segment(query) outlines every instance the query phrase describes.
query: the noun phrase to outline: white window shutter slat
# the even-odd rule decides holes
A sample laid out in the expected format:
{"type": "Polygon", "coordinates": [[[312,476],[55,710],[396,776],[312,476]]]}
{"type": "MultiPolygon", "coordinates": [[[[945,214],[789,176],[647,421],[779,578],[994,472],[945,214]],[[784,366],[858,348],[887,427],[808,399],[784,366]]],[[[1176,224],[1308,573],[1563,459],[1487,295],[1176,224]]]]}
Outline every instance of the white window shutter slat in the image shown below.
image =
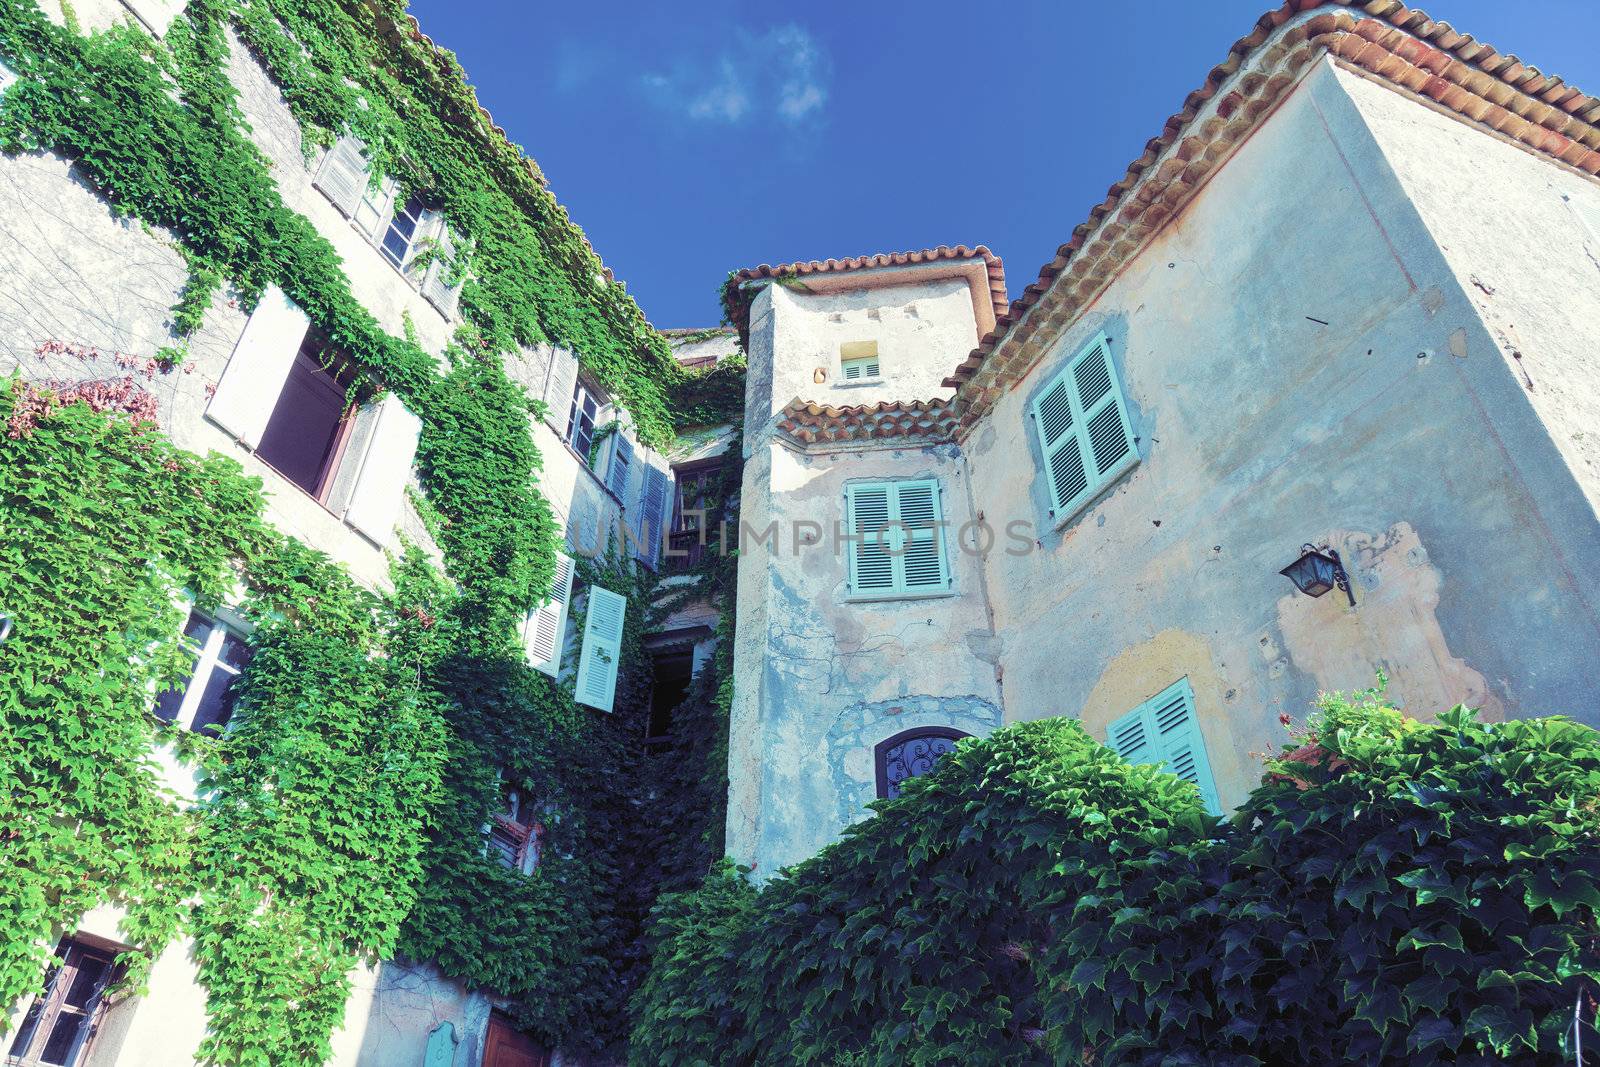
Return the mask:
{"type": "Polygon", "coordinates": [[[595,585],[589,591],[588,610],[576,681],[576,701],[606,713],[612,711],[617,680],[627,598],[595,585]]]}
{"type": "Polygon", "coordinates": [[[250,317],[207,406],[206,415],[250,449],[257,448],[310,324],[307,316],[276,287],[266,289],[250,317]]]}
{"type": "Polygon", "coordinates": [[[353,138],[341,136],[328,151],[313,182],[344,215],[353,217],[367,193],[368,168],[361,143],[353,138]]]}
{"type": "Polygon", "coordinates": [[[573,558],[563,553],[557,553],[555,574],[552,583],[550,595],[540,607],[528,614],[524,627],[523,638],[529,664],[552,677],[559,676],[565,641],[565,627],[574,571],[573,558]]]}
{"type": "Polygon", "coordinates": [[[344,516],[346,522],[380,545],[388,544],[401,514],[404,492],[420,437],[421,421],[408,411],[393,393],[388,393],[378,403],[377,417],[344,516]]]}
{"type": "Polygon", "coordinates": [[[573,397],[577,382],[579,365],[577,358],[571,351],[556,347],[552,352],[549,373],[543,398],[549,409],[550,418],[558,434],[566,436],[573,397]]]}
{"type": "Polygon", "coordinates": [[[459,284],[451,285],[450,281],[454,270],[455,247],[447,225],[440,219],[435,236],[438,246],[438,255],[429,265],[421,286],[422,293],[437,308],[448,317],[455,314],[460,288],[459,284]]]}

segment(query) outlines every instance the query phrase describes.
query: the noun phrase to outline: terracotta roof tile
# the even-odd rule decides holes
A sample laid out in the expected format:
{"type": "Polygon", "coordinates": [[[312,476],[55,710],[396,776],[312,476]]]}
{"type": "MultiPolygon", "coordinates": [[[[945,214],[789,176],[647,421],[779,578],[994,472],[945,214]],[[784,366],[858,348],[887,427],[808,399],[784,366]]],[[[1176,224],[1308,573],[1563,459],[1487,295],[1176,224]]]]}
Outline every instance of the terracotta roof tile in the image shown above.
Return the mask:
{"type": "Polygon", "coordinates": [[[935,443],[952,439],[956,424],[956,416],[948,401],[937,399],[929,401],[888,401],[875,404],[838,407],[797,399],[789,403],[778,415],[777,429],[803,445],[874,442],[905,438],[920,438],[919,443],[935,443]]]}
{"type": "Polygon", "coordinates": [[[1016,301],[997,316],[996,326],[943,383],[958,390],[955,403],[963,427],[973,425],[1008,382],[1020,377],[1043,353],[1043,330],[1063,327],[1096,295],[1107,277],[1186,203],[1204,180],[1270,111],[1302,71],[1324,54],[1437,104],[1523,146],[1590,174],[1600,176],[1600,100],[1467,36],[1394,0],[1290,0],[1259,18],[1253,31],[1238,41],[1146,148],[1016,301]]]}

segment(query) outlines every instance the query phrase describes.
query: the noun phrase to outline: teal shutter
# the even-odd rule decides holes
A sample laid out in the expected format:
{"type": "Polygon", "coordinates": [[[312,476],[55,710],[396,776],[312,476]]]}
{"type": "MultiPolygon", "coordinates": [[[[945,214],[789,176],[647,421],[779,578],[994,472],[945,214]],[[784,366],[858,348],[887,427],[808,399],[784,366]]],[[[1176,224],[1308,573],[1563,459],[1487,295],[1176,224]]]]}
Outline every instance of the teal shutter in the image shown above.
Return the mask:
{"type": "Polygon", "coordinates": [[[849,559],[849,587],[851,595],[910,595],[947,591],[950,587],[949,565],[946,551],[939,483],[934,479],[856,484],[847,487],[848,526],[852,537],[849,559]]]}
{"type": "Polygon", "coordinates": [[[626,597],[593,585],[589,591],[588,610],[576,681],[576,701],[604,712],[612,711],[617,680],[626,604],[626,597]]]}
{"type": "Polygon", "coordinates": [[[878,358],[874,356],[843,360],[841,365],[843,372],[843,377],[847,380],[857,380],[877,377],[880,373],[878,358]]]}
{"type": "Polygon", "coordinates": [[[1031,411],[1051,492],[1052,514],[1058,520],[1066,519],[1088,504],[1105,486],[1138,461],[1125,399],[1110,357],[1108,339],[1102,334],[1071,359],[1037,398],[1031,411]]]}
{"type": "Polygon", "coordinates": [[[1214,815],[1221,815],[1221,807],[1194,707],[1192,688],[1186,677],[1132,711],[1111,723],[1107,732],[1107,744],[1129,763],[1160,763],[1164,769],[1197,785],[1207,810],[1214,815]]]}

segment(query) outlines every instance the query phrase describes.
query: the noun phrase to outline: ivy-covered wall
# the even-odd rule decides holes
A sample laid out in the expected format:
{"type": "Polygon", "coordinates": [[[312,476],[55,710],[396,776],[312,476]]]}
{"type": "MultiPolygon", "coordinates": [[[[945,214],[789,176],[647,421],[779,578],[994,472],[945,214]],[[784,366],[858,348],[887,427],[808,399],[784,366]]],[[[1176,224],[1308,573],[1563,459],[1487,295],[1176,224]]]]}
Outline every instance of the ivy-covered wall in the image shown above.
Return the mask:
{"type": "MultiPolygon", "coordinates": [[[[181,257],[189,279],[174,296],[167,345],[90,360],[107,373],[55,384],[0,378],[0,604],[15,630],[0,650],[0,865],[0,1005],[36,991],[56,935],[103,902],[122,906],[133,991],[165,947],[188,938],[208,1000],[203,1055],[219,1062],[322,1063],[342,1018],[352,968],[399,953],[434,962],[446,976],[497,995],[532,1034],[577,1052],[614,1050],[627,1030],[628,993],[644,962],[639,927],[658,885],[692,883],[721,849],[718,726],[726,707],[726,662],[701,675],[681,718],[695,724],[665,758],[641,755],[651,673],[641,638],[672,604],[615,551],[579,576],[630,598],[615,715],[597,716],[524,662],[516,627],[548,587],[560,531],[538,486],[541,460],[529,427],[540,412],[501,364],[523,346],[567,345],[629,411],[641,440],[664,445],[674,433],[671,391],[690,387],[665,346],[514,147],[486,127],[453,62],[412,32],[400,4],[193,1],[160,41],[131,26],[84,34],[71,15],[57,25],[29,0],[0,0],[0,59],[21,77],[0,100],[0,150],[38,160],[61,159],[110,211],[181,257]],[[226,301],[246,311],[268,285],[280,287],[328,338],[420,415],[418,543],[397,553],[379,593],[268,520],[262,484],[226,457],[198,458],[175,446],[155,416],[198,420],[194,408],[156,399],[192,367],[189,343],[226,301]],[[275,80],[302,126],[306,158],[340,132],[361,136],[384,171],[442,208],[458,236],[461,321],[443,350],[375,317],[327,236],[280,196],[281,167],[251,140],[236,93],[242,55],[275,80]],[[255,649],[232,729],[221,741],[174,734],[150,716],[151,695],[184,677],[179,590],[206,609],[242,589],[255,649]],[[502,801],[496,771],[548,806],[543,862],[526,878],[483,856],[481,828],[502,801]],[[198,801],[188,806],[165,791],[149,753],[158,741],[178,745],[204,769],[198,801]]],[[[115,305],[135,276],[111,269],[77,298],[115,305]]],[[[718,592],[730,579],[721,561],[708,561],[698,585],[718,592]]],[[[73,338],[6,338],[12,348],[75,343],[73,338]]],[[[736,368],[717,379],[741,397],[736,368]]]]}

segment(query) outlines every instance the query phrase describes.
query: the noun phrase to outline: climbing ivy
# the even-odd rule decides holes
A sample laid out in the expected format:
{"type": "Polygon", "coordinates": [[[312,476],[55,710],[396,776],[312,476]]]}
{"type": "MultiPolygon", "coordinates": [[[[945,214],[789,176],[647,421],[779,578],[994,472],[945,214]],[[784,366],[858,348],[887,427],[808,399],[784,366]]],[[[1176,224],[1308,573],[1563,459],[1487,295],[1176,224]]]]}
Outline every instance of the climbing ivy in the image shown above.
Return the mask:
{"type": "Polygon", "coordinates": [[[669,352],[515,148],[487,128],[453,61],[411,32],[399,3],[192,0],[161,42],[130,26],[89,34],[53,24],[28,0],[0,0],[0,57],[22,77],[0,101],[0,150],[58,152],[118,211],[172,236],[190,268],[159,363],[170,372],[222,293],[249,307],[270,285],[280,287],[332,343],[398,395],[422,419],[416,502],[442,552],[447,578],[417,549],[396,560],[392,595],[365,592],[323,556],[275,532],[262,518],[261,487],[228,461],[184,455],[149,424],[155,402],[127,382],[43,390],[18,382],[0,400],[10,432],[0,443],[0,587],[19,634],[0,651],[5,759],[0,824],[9,872],[0,904],[0,1003],[29,992],[43,971],[50,935],[101,901],[124,904],[134,988],[155,954],[181,932],[191,935],[211,1018],[202,1054],[218,1062],[321,1063],[341,1018],[350,967],[403,950],[470,984],[510,996],[522,1023],[551,1042],[615,1049],[640,961],[637,932],[664,870],[690,871],[720,831],[661,790],[666,764],[635,772],[650,682],[641,636],[658,619],[653,582],[614,550],[584,575],[631,598],[615,716],[576,707],[570,690],[527,668],[514,635],[552,576],[557,526],[536,485],[540,462],[528,421],[542,412],[501,369],[506,353],[540,341],[569,345],[626,406],[646,442],[671,439],[669,391],[682,377],[669,352]],[[232,81],[229,32],[237,32],[278,80],[312,147],[346,131],[365,140],[377,168],[444,210],[458,239],[452,276],[464,278],[461,328],[440,358],[385,332],[353,295],[334,248],[281,200],[270,163],[250,140],[232,81]],[[203,609],[231,596],[239,581],[256,631],[233,728],[219,741],[175,734],[148,715],[152,695],[185,675],[174,590],[186,588],[203,609]],[[480,831],[508,784],[538,798],[548,813],[545,858],[530,878],[485,859],[480,831]],[[149,750],[169,740],[201,766],[200,802],[187,808],[164,791],[149,750]],[[695,829],[681,850],[672,819],[695,829]],[[658,802],[640,805],[641,780],[658,802]]]}
{"type": "Polygon", "coordinates": [[[1130,767],[1069,719],[1030,721],[966,742],[829,848],[757,890],[725,864],[696,890],[662,898],[653,927],[661,946],[639,995],[629,1062],[641,1064],[1214,1064],[1240,1067],[1333,1060],[1377,1064],[1520,1063],[1559,1066],[1600,1039],[1593,1023],[1600,947],[1600,733],[1562,718],[1489,723],[1458,707],[1428,725],[1404,718],[1374,692],[1326,698],[1306,733],[1268,763],[1264,781],[1226,823],[1209,818],[1194,787],[1151,766],[1130,767]]]}

